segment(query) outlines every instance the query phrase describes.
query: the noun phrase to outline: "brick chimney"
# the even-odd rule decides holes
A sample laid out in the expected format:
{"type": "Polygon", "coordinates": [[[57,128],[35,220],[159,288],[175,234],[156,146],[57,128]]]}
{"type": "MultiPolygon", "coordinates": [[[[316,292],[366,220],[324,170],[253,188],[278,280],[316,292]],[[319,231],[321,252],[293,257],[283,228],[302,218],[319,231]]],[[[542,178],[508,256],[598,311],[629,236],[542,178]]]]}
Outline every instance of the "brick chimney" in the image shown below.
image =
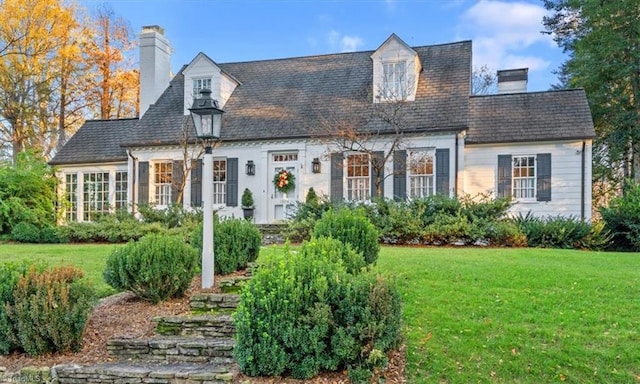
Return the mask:
{"type": "Polygon", "coordinates": [[[521,69],[499,70],[497,72],[498,81],[497,90],[498,94],[513,93],[520,93],[527,92],[528,72],[528,68],[523,68],[521,69]]]}
{"type": "Polygon", "coordinates": [[[150,105],[154,104],[160,96],[169,85],[171,69],[170,64],[171,47],[164,34],[164,29],[156,25],[150,26],[143,26],[142,31],[139,36],[140,42],[140,57],[139,61],[140,71],[140,116],[144,115],[150,105]]]}

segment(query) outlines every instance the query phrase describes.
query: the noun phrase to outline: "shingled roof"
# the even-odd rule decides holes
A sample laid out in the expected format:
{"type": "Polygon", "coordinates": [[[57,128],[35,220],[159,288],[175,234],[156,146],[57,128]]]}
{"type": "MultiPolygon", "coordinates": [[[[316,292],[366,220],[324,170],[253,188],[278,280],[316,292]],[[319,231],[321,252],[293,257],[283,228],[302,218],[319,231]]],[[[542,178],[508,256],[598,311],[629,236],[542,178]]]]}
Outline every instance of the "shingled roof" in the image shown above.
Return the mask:
{"type": "Polygon", "coordinates": [[[134,127],[138,122],[138,118],[133,118],[129,119],[105,120],[88,120],[83,125],[70,139],[49,163],[53,165],[93,163],[116,162],[127,160],[127,156],[126,149],[121,146],[122,142],[127,140],[127,137],[134,132],[134,127]]]}
{"type": "Polygon", "coordinates": [[[470,97],[470,123],[465,142],[471,144],[480,144],[514,142],[547,141],[570,139],[587,139],[595,137],[595,132],[585,92],[581,89],[570,90],[478,96],[470,97]]]}
{"type": "MultiPolygon", "coordinates": [[[[351,122],[357,120],[369,122],[362,129],[379,128],[367,116],[371,115],[373,84],[372,51],[246,62],[218,64],[222,70],[234,76],[242,84],[237,87],[224,107],[225,111],[221,136],[222,141],[238,141],[313,137],[327,120],[351,122]]],[[[416,101],[406,103],[404,127],[408,131],[426,131],[461,130],[468,126],[468,96],[470,91],[471,41],[414,48],[420,58],[423,67],[418,84],[416,101]]],[[[174,78],[165,92],[140,120],[136,133],[125,145],[157,145],[177,143],[181,138],[181,124],[193,124],[183,115],[184,77],[181,70],[174,78]]]]}

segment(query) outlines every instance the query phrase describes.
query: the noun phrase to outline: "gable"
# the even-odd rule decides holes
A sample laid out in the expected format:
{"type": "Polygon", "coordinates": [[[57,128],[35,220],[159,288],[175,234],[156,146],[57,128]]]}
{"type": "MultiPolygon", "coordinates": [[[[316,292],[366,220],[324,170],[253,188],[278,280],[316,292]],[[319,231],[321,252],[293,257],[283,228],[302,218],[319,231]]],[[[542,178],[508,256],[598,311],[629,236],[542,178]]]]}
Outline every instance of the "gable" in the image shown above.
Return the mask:
{"type": "Polygon", "coordinates": [[[185,116],[189,114],[189,107],[193,104],[194,94],[194,81],[198,81],[200,86],[205,82],[212,92],[212,98],[218,101],[220,106],[224,107],[232,93],[240,83],[232,76],[226,73],[210,58],[205,54],[201,52],[184,68],[182,72],[185,79],[184,84],[184,93],[183,112],[185,116]]]}
{"type": "Polygon", "coordinates": [[[418,83],[420,79],[419,75],[422,68],[422,64],[418,53],[393,33],[371,56],[373,63],[373,102],[392,101],[400,100],[409,101],[415,100],[418,83]]]}

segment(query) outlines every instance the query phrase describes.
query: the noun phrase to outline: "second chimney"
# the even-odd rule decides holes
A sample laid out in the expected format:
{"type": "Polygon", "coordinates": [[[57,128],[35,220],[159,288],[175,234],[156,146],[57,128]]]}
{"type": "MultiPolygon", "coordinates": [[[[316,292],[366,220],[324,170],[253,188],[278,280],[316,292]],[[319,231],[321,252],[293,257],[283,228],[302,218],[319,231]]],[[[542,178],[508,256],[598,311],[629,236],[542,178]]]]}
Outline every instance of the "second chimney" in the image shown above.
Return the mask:
{"type": "Polygon", "coordinates": [[[497,70],[497,76],[498,80],[497,89],[498,94],[515,93],[520,93],[527,92],[528,72],[528,68],[523,68],[521,69],[497,70]]]}
{"type": "Polygon", "coordinates": [[[171,48],[162,28],[156,25],[151,26],[144,26],[140,35],[140,59],[139,63],[140,69],[140,117],[144,114],[151,104],[154,104],[168,86],[170,81],[170,60],[171,48]]]}

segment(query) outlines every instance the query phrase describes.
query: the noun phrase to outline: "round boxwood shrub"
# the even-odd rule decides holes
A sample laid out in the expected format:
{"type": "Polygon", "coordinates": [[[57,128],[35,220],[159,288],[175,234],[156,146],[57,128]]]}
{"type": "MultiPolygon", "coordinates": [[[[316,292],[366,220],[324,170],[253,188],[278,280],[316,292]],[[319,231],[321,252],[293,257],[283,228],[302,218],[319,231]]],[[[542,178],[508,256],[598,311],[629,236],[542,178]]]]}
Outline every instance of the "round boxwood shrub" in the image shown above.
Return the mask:
{"type": "Polygon", "coordinates": [[[23,243],[40,243],[40,230],[34,225],[30,223],[26,222],[20,222],[14,226],[12,230],[11,235],[12,240],[23,243]]]}
{"type": "Polygon", "coordinates": [[[350,244],[355,250],[362,253],[366,263],[371,264],[375,263],[378,257],[380,246],[378,242],[379,233],[373,224],[359,211],[355,211],[343,209],[336,212],[331,210],[324,213],[321,219],[317,221],[314,228],[313,237],[317,238],[324,237],[331,237],[339,240],[346,244],[350,244]]]}
{"type": "Polygon", "coordinates": [[[137,242],[129,242],[126,246],[115,249],[109,256],[106,263],[106,268],[103,275],[106,283],[118,290],[128,290],[145,300],[155,303],[174,297],[182,297],[189,287],[198,265],[199,257],[197,251],[176,237],[156,235],[148,235],[143,237],[137,242]]]}
{"type": "MultiPolygon", "coordinates": [[[[261,236],[259,231],[255,225],[246,220],[231,218],[214,224],[214,265],[216,274],[228,274],[247,267],[247,264],[256,260],[259,254],[261,242],[261,236]]],[[[190,243],[200,252],[202,251],[203,229],[201,224],[193,233],[190,243]]]]}

